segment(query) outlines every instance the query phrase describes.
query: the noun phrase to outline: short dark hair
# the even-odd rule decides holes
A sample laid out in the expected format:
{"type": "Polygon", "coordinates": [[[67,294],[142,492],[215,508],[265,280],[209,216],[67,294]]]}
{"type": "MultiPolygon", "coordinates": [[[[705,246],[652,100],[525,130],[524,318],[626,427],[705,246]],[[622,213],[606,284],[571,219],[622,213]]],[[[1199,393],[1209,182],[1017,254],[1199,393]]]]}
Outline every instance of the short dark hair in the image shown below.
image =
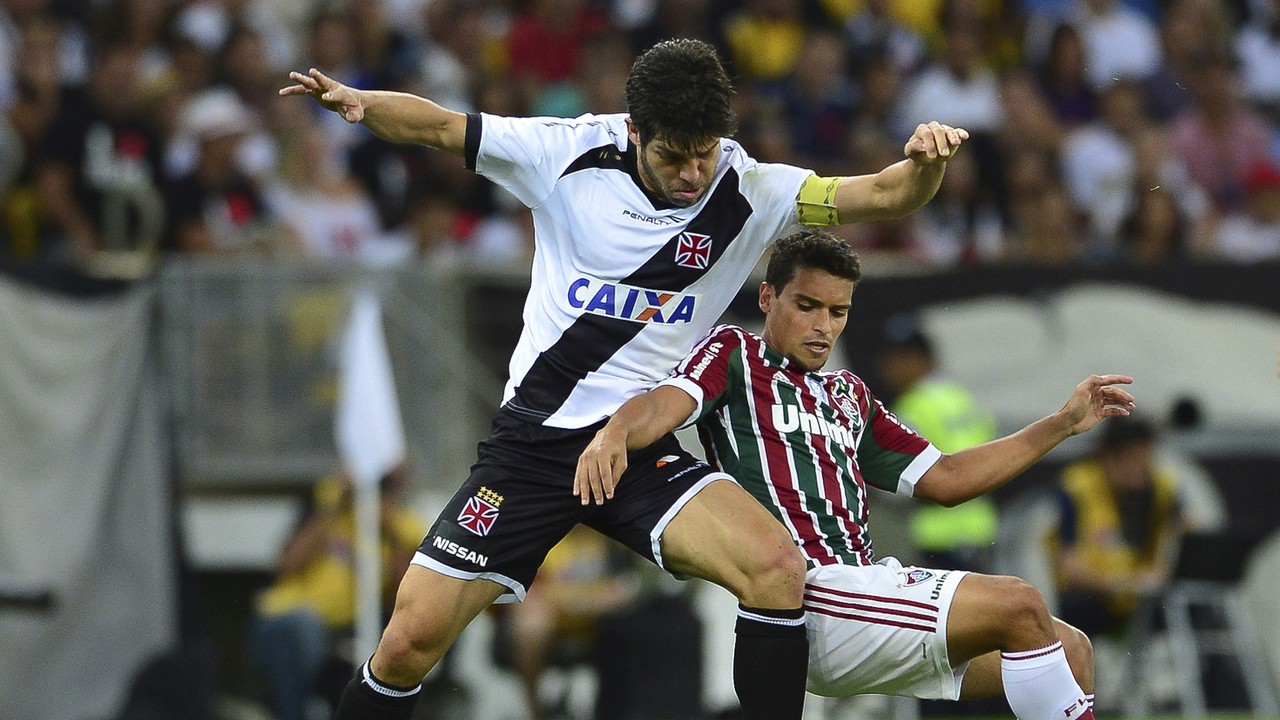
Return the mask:
{"type": "Polygon", "coordinates": [[[661,41],[638,57],[633,64],[625,88],[627,110],[644,145],[659,137],[679,150],[692,152],[709,139],[731,136],[737,129],[737,118],[731,107],[732,85],[714,47],[703,41],[687,39],[661,41]]]}
{"type": "Polygon", "coordinates": [[[856,252],[843,240],[824,230],[809,228],[789,235],[778,241],[766,269],[765,280],[779,293],[795,276],[799,267],[823,270],[835,276],[852,281],[856,285],[861,277],[860,261],[856,252]]]}
{"type": "Polygon", "coordinates": [[[1148,445],[1155,442],[1157,433],[1153,424],[1144,419],[1132,416],[1118,416],[1107,419],[1102,425],[1100,435],[1097,442],[1097,447],[1100,452],[1106,453],[1138,445],[1148,445]]]}

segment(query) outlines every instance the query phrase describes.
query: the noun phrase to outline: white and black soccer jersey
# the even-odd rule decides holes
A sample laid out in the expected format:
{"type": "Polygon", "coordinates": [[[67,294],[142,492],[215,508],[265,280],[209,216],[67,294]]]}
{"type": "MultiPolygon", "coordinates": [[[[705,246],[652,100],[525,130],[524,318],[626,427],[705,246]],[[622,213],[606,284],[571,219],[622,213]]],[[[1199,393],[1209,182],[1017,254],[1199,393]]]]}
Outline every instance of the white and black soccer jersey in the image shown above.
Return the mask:
{"type": "Polygon", "coordinates": [[[910,497],[918,480],[942,456],[938,449],[899,421],[875,398],[861,378],[846,370],[813,374],[796,369],[786,358],[766,346],[761,338],[736,326],[717,326],[662,383],[683,389],[699,403],[688,424],[697,422],[710,462],[735,478],[788,528],[811,567],[831,564],[870,565],[874,558],[868,530],[867,484],[910,497]]]}
{"type": "Polygon", "coordinates": [[[503,404],[508,411],[552,427],[582,428],[610,416],[625,400],[659,382],[719,318],[771,242],[797,228],[796,197],[810,170],[755,161],[735,142],[725,138],[712,186],[693,207],[668,207],[646,192],[637,174],[635,149],[628,141],[624,115],[586,115],[576,119],[512,118],[481,114],[468,117],[466,148],[467,165],[499,185],[532,209],[536,242],[530,289],[523,312],[524,329],[513,354],[503,404]]]}

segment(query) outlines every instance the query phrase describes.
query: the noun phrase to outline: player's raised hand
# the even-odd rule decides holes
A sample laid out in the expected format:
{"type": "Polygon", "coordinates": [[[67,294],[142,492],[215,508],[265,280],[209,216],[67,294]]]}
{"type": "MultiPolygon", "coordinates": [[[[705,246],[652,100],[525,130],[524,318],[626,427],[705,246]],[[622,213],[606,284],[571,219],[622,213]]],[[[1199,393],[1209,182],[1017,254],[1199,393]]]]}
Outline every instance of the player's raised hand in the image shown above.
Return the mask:
{"type": "Polygon", "coordinates": [[[921,164],[929,165],[945,163],[954,154],[969,137],[969,133],[962,128],[956,128],[933,121],[926,124],[919,124],[903,149],[907,158],[921,164]]]}
{"type": "Polygon", "coordinates": [[[626,441],[616,433],[609,432],[606,428],[599,431],[580,456],[574,478],[573,494],[581,498],[581,504],[587,505],[594,501],[598,506],[612,496],[617,482],[627,467],[626,441]]]}
{"type": "Polygon", "coordinates": [[[289,77],[295,84],[280,89],[279,94],[283,96],[307,94],[311,96],[325,108],[335,112],[351,123],[358,123],[364,116],[364,106],[357,91],[325,75],[315,68],[310,68],[307,75],[297,72],[290,72],[289,77]]]}
{"type": "Polygon", "coordinates": [[[1108,417],[1123,415],[1127,417],[1135,408],[1134,399],[1131,394],[1118,386],[1133,383],[1133,377],[1115,374],[1093,375],[1081,382],[1076,388],[1061,410],[1070,422],[1071,434],[1075,435],[1089,430],[1108,417]]]}

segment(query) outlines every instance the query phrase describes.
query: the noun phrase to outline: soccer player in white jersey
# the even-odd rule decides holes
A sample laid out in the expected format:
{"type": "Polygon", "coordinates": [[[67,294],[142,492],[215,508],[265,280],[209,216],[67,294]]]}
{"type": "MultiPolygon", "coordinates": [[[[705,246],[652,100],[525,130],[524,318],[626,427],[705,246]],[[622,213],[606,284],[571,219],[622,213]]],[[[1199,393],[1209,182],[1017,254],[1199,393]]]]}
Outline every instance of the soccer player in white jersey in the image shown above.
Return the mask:
{"type": "Polygon", "coordinates": [[[819,373],[845,326],[860,271],[857,256],[845,243],[824,231],[809,229],[779,241],[759,291],[759,305],[766,315],[763,338],[731,325],[715,328],[657,388],[628,400],[597,435],[580,459],[574,485],[587,497],[609,497],[626,487],[629,456],[680,426],[696,423],[713,465],[730,474],[786,526],[808,563],[804,596],[811,650],[807,687],[829,697],[871,693],[954,700],[1003,694],[1020,720],[1092,720],[1093,661],[1086,635],[1052,616],[1039,592],[1018,578],[900,565],[893,557],[875,563],[868,531],[867,485],[951,506],[1001,487],[1066,438],[1090,429],[1107,417],[1130,414],[1134,398],[1118,386],[1132,381],[1123,375],[1092,376],[1080,383],[1060,410],[1002,439],[945,455],[890,414],[857,376],[845,370],[819,373]]]}
{"type": "Polygon", "coordinates": [[[712,47],[696,40],[661,42],[637,59],[627,80],[627,114],[582,116],[576,119],[516,118],[454,112],[411,94],[351,89],[314,70],[292,74],[283,95],[306,95],[388,141],[425,144],[463,157],[469,167],[503,187],[533,210],[535,250],[522,334],[512,358],[503,404],[469,477],[440,515],[401,582],[394,611],[372,658],[361,667],[340,702],[337,720],[409,718],[422,679],[474,617],[493,602],[520,601],[548,550],[578,522],[600,530],[674,574],[705,578],[731,590],[740,601],[733,679],[746,719],[797,720],[802,712],[808,652],[803,605],[804,562],[785,529],[731,479],[682,450],[670,436],[631,456],[631,472],[607,504],[571,494],[577,459],[604,421],[628,398],[655,386],[714,324],[771,242],[804,224],[831,225],[900,216],[915,210],[935,195],[947,160],[968,137],[966,131],[933,122],[919,126],[904,147],[905,159],[869,176],[822,178],[803,168],[755,162],[731,137],[735,129],[729,81],[712,47]]]}

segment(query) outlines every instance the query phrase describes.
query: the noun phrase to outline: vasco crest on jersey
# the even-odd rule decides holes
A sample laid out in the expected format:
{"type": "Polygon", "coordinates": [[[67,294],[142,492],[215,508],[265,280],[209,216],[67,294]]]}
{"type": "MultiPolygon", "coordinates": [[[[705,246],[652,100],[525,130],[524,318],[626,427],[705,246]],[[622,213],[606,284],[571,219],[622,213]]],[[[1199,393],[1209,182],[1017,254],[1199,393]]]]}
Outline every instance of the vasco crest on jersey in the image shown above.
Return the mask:
{"type": "Polygon", "coordinates": [[[503,500],[502,496],[485,487],[481,487],[476,494],[468,500],[457,519],[460,526],[479,536],[486,536],[491,530],[498,518],[503,500]]]}
{"type": "Polygon", "coordinates": [[[685,231],[678,236],[675,254],[675,264],[685,267],[702,270],[707,268],[710,262],[711,249],[713,241],[709,235],[685,231]]]}

